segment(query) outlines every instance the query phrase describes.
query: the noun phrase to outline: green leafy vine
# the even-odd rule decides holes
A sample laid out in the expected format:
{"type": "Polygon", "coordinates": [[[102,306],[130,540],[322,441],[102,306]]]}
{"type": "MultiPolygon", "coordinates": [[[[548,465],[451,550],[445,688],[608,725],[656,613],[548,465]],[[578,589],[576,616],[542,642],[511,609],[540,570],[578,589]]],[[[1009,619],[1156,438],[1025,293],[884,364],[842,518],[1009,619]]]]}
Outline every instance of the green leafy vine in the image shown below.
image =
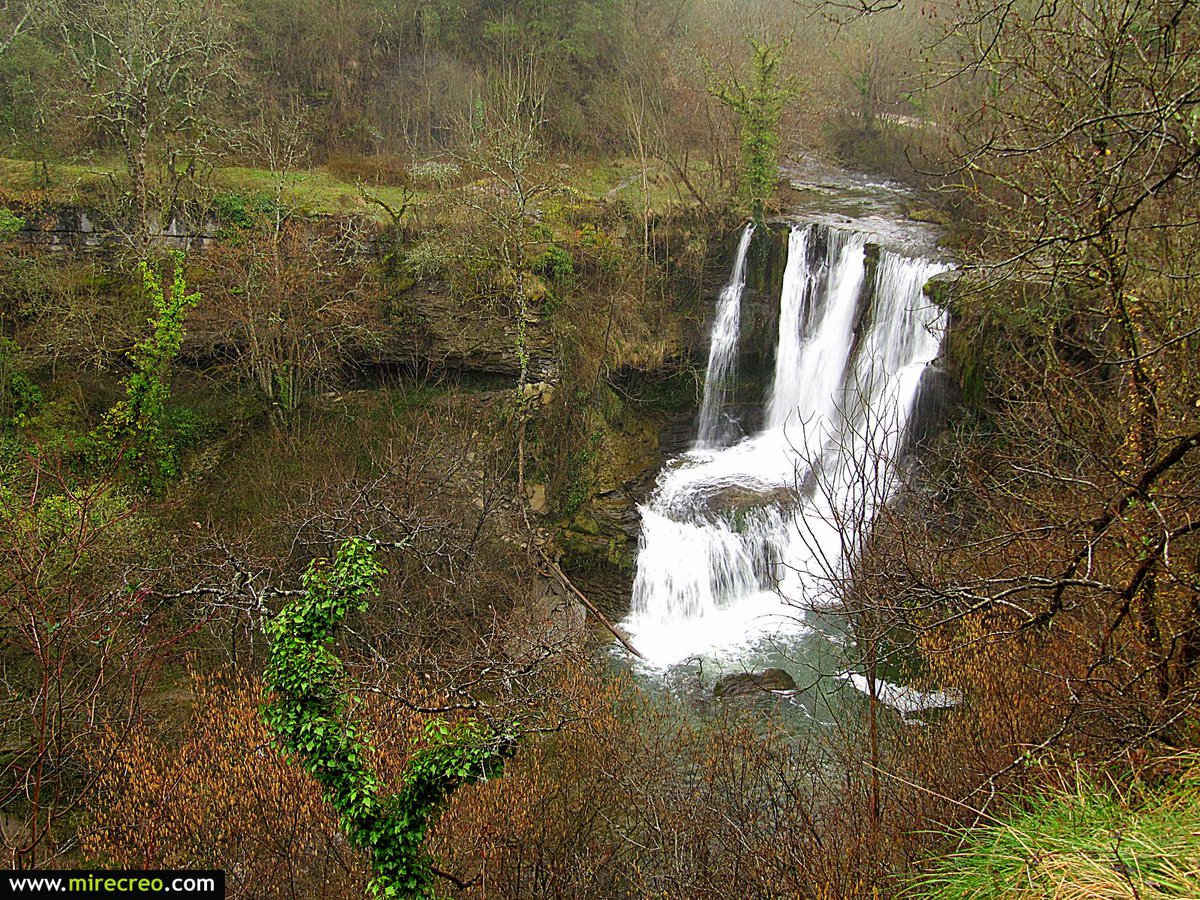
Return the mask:
{"type": "Polygon", "coordinates": [[[350,703],[342,689],[343,665],[330,648],[347,612],[365,610],[385,571],[375,558],[375,547],[368,541],[353,538],[340,547],[333,560],[314,559],[302,577],[304,592],[289,602],[267,626],[271,649],[265,680],[270,693],[262,717],[284,751],[298,761],[322,786],[325,798],[340,814],[342,828],[353,845],[369,853],[374,874],[370,887],[372,896],[390,898],[433,898],[436,869],[424,846],[427,830],[451,792],[459,786],[497,775],[516,748],[516,729],[501,733],[478,720],[451,724],[439,719],[427,723],[421,749],[407,762],[400,789],[386,798],[368,760],[370,746],[358,726],[350,720],[350,703]]]}
{"type": "Polygon", "coordinates": [[[184,337],[183,323],[187,313],[202,300],[199,292],[189,292],[185,279],[182,252],[174,251],[173,256],[173,274],[170,292],[164,291],[163,278],[145,261],[138,263],[145,293],[153,308],[152,333],[133,348],[129,355],[133,370],[125,382],[125,396],[108,411],[102,424],[92,436],[102,457],[120,454],[146,487],[157,493],[178,476],[180,467],[179,423],[172,420],[167,405],[170,394],[170,374],[184,337]]]}
{"type": "Polygon", "coordinates": [[[795,94],[795,86],[782,80],[780,70],[784,46],[773,46],[751,38],[752,69],[748,84],[734,78],[723,81],[714,79],[709,86],[709,93],[736,112],[740,118],[741,154],[741,194],[756,222],[762,222],[768,204],[775,193],[779,177],[779,161],[780,145],[779,122],[784,108],[795,94]]]}

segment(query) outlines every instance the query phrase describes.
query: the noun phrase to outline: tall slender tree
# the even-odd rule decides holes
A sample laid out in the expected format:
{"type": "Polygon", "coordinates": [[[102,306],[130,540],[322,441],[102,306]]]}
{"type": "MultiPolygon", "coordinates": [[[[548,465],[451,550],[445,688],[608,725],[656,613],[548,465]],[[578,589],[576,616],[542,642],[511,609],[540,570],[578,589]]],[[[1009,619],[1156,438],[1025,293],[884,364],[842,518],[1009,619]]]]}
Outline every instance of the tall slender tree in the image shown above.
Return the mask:
{"type": "Polygon", "coordinates": [[[751,37],[750,42],[752,53],[750,75],[744,80],[733,74],[724,79],[712,79],[709,91],[738,114],[740,121],[741,157],[740,188],[742,197],[754,219],[761,221],[768,206],[774,197],[778,185],[780,143],[779,122],[786,104],[795,95],[795,87],[783,78],[780,71],[782,54],[787,44],[774,45],[751,37]]]}

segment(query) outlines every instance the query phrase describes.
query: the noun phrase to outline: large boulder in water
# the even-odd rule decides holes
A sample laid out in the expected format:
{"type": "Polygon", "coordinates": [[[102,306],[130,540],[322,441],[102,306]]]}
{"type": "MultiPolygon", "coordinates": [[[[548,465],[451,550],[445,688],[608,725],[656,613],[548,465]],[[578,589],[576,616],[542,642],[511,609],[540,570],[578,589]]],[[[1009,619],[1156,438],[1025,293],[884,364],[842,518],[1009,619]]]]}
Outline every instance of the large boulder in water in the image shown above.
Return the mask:
{"type": "Polygon", "coordinates": [[[721,699],[725,698],[762,696],[763,694],[784,691],[795,691],[797,686],[792,676],[786,671],[780,668],[769,668],[760,672],[727,674],[719,679],[714,689],[714,696],[721,699]]]}
{"type": "Polygon", "coordinates": [[[697,505],[710,515],[736,521],[749,513],[771,506],[787,508],[793,505],[796,499],[796,494],[791,488],[784,486],[774,486],[770,487],[755,485],[722,484],[714,486],[705,496],[696,498],[697,505]]]}

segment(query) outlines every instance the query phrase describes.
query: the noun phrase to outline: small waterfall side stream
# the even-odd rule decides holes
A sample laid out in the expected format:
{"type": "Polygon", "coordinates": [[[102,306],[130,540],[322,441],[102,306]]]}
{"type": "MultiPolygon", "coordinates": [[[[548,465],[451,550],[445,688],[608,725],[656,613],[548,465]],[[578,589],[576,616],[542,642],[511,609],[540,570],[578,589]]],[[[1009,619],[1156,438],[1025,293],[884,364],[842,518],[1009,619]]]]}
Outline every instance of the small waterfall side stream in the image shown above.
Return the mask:
{"type": "Polygon", "coordinates": [[[743,230],[731,277],[719,298],[695,446],[667,463],[641,512],[642,525],[631,609],[623,624],[652,669],[665,670],[691,658],[739,660],[806,633],[805,612],[834,605],[874,512],[893,494],[899,457],[924,371],[937,358],[946,324],[944,312],[924,297],[924,284],[948,264],[881,246],[869,230],[812,222],[791,227],[781,295],[774,375],[766,396],[764,424],[759,432],[738,441],[724,409],[737,368],[738,323],[752,229],[743,230]]]}
{"type": "Polygon", "coordinates": [[[729,396],[731,376],[734,372],[739,334],[741,301],[745,286],[747,257],[754,230],[753,224],[748,224],[742,231],[730,280],[720,294],[711,335],[709,357],[706,371],[704,393],[698,421],[696,448],[719,447],[728,441],[732,433],[731,424],[722,418],[722,410],[729,396]]]}

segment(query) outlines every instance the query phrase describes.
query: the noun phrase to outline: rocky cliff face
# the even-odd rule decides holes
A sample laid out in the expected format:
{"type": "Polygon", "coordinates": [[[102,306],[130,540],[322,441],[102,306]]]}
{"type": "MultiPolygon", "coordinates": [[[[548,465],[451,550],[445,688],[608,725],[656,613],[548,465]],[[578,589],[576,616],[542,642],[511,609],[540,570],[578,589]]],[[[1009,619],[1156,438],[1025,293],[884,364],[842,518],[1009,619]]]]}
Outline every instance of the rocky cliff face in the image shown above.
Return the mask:
{"type": "MultiPolygon", "coordinates": [[[[121,227],[113,218],[112,213],[95,206],[55,206],[20,210],[26,223],[16,237],[29,243],[59,249],[95,248],[117,244],[121,227]]],[[[154,224],[151,228],[151,236],[162,248],[187,250],[202,248],[216,240],[221,230],[221,224],[212,217],[181,212],[164,217],[166,224],[154,224]]]]}
{"type": "MultiPolygon", "coordinates": [[[[417,284],[402,292],[402,296],[390,299],[396,312],[379,323],[371,341],[355,352],[361,365],[397,369],[403,371],[463,373],[512,378],[514,383],[520,371],[516,352],[517,326],[515,321],[498,313],[482,314],[480,310],[466,307],[439,285],[417,284]]],[[[558,369],[553,337],[540,314],[533,312],[526,318],[526,345],[529,356],[529,378],[535,382],[554,382],[558,369]]]]}
{"type": "MultiPolygon", "coordinates": [[[[606,397],[600,423],[585,437],[586,483],[567,501],[541,476],[530,474],[527,494],[540,527],[552,535],[564,569],[604,612],[618,618],[628,606],[639,527],[638,503],[645,498],[664,459],[692,441],[699,396],[697,373],[703,371],[715,298],[737,245],[736,227],[700,242],[713,249],[707,267],[714,277],[697,298],[649,298],[638,321],[618,319],[610,334],[580,335],[570,333],[584,326],[564,317],[540,296],[525,318],[525,342],[537,440],[555,438],[544,431],[571,419],[576,392],[564,388],[574,364],[572,347],[590,340],[594,350],[607,340],[612,368],[602,370],[601,389],[606,397]],[[568,407],[553,420],[552,403],[568,407]]],[[[383,260],[388,247],[359,222],[349,240],[336,241],[337,221],[320,218],[291,223],[289,251],[326,280],[303,300],[314,309],[300,327],[343,329],[326,342],[345,362],[331,365],[320,389],[334,395],[349,387],[368,388],[378,376],[464,380],[488,388],[498,411],[508,403],[519,372],[517,323],[508,310],[461,302],[445,284],[392,274],[383,260]],[[341,305],[337,318],[321,318],[323,289],[341,305]]],[[[242,289],[256,253],[244,232],[222,233],[220,223],[180,224],[165,245],[204,251],[189,259],[189,282],[209,300],[190,317],[180,364],[198,371],[219,371],[236,380],[249,350],[244,318],[274,310],[270,298],[243,301],[242,289]]],[[[94,269],[98,259],[117,287],[98,284],[83,306],[119,305],[130,335],[108,354],[118,378],[123,351],[144,324],[135,276],[110,251],[99,214],[80,208],[45,209],[28,221],[22,254],[44,257],[47,273],[94,269]]],[[[749,361],[745,393],[749,418],[761,415],[757,372],[770,372],[787,230],[783,226],[764,230],[748,282],[743,354],[749,361]]],[[[575,278],[565,302],[608,308],[603,283],[592,292],[588,271],[575,278]]],[[[42,322],[30,317],[20,338],[33,347],[42,322]]],[[[588,328],[604,330],[605,316],[599,313],[586,320],[588,328]]],[[[296,278],[309,271],[296,262],[296,278]]]]}

